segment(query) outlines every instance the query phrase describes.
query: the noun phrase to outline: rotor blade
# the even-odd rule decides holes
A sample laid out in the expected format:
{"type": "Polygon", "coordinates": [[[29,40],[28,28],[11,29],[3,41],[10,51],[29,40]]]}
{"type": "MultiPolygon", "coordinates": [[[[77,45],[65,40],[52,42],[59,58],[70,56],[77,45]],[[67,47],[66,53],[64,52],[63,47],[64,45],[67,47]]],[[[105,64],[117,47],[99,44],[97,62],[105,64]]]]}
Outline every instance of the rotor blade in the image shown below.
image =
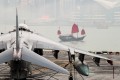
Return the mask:
{"type": "Polygon", "coordinates": [[[13,59],[13,49],[11,47],[10,49],[3,51],[5,52],[0,53],[0,64],[6,62],[7,62],[13,59]]]}
{"type": "Polygon", "coordinates": [[[69,72],[65,69],[61,67],[47,59],[39,55],[32,51],[31,51],[28,49],[24,47],[22,49],[22,59],[26,61],[31,62],[33,64],[39,65],[40,66],[47,67],[48,68],[56,71],[59,72],[66,74],[69,74],[69,72]]]}

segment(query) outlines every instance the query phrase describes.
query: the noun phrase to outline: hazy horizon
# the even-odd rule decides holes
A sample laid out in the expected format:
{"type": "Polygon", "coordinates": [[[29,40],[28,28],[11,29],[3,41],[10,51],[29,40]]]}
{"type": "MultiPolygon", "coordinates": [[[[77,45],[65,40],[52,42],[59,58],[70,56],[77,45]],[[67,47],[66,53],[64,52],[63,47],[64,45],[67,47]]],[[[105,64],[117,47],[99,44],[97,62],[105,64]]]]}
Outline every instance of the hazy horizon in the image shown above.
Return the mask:
{"type": "Polygon", "coordinates": [[[41,25],[50,26],[56,25],[54,26],[69,26],[75,23],[81,26],[87,27],[106,26],[120,26],[120,1],[118,0],[113,0],[115,1],[109,0],[0,0],[0,14],[1,12],[0,19],[0,24],[3,25],[14,25],[15,23],[15,13],[16,7],[18,8],[19,18],[19,23],[23,23],[25,19],[28,25],[35,25],[43,26],[41,25]]]}

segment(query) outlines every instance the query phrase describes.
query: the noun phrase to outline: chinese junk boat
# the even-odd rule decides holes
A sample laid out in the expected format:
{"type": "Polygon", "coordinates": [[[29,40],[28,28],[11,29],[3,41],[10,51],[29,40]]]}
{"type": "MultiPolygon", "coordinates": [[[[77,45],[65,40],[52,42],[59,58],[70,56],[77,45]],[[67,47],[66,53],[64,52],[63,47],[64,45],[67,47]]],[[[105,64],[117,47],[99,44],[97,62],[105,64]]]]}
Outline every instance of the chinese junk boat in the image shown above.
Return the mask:
{"type": "Polygon", "coordinates": [[[81,34],[79,36],[79,30],[78,25],[74,24],[73,24],[71,32],[71,34],[66,35],[62,35],[60,29],[60,27],[57,33],[58,34],[61,41],[81,41],[85,38],[86,34],[84,29],[81,30],[81,34]],[[76,33],[76,37],[75,35],[76,33]]]}

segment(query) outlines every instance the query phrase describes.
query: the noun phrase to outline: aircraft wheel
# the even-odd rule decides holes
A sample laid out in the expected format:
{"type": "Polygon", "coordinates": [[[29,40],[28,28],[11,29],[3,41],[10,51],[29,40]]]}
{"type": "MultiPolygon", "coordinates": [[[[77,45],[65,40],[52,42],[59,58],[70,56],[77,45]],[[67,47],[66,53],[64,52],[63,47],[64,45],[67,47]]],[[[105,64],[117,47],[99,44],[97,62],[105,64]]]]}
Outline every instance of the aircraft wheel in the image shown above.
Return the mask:
{"type": "Polygon", "coordinates": [[[25,77],[24,79],[20,79],[23,80],[27,80],[25,77]]]}
{"type": "Polygon", "coordinates": [[[69,76],[69,80],[73,80],[73,76],[69,76]]]}

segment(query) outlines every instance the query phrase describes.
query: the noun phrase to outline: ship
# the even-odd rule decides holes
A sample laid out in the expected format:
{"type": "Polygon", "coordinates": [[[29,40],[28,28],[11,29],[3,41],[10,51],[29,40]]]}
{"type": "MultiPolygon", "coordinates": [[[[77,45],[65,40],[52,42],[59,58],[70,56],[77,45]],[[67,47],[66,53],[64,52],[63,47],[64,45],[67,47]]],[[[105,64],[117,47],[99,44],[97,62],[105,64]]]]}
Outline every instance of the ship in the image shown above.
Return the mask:
{"type": "Polygon", "coordinates": [[[64,35],[66,34],[62,35],[60,28],[59,29],[57,32],[58,35],[60,40],[65,42],[74,41],[84,41],[82,40],[86,37],[86,33],[84,29],[81,30],[81,34],[79,36],[79,30],[78,25],[74,23],[72,27],[71,34],[68,34],[64,35]],[[75,35],[76,33],[76,37],[75,35]]]}

